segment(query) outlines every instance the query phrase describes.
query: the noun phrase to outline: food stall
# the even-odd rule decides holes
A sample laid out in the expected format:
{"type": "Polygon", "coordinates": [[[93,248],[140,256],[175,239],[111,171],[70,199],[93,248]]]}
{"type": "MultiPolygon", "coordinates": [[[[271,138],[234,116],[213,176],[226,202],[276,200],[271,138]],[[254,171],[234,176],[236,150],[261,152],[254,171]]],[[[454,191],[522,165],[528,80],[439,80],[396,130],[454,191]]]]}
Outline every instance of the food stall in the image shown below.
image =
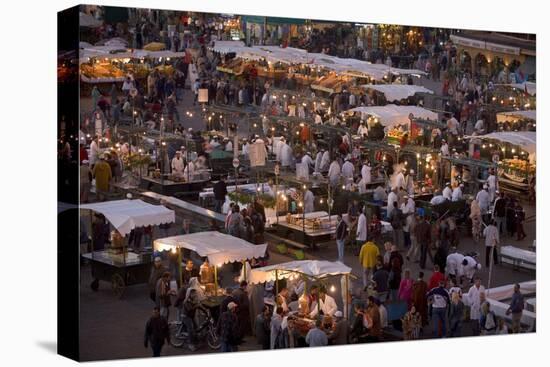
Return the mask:
{"type": "MultiPolygon", "coordinates": [[[[419,93],[428,94],[433,94],[435,93],[431,90],[422,86],[403,84],[365,84],[360,87],[365,90],[371,90],[375,92],[375,101],[379,101],[383,100],[377,96],[383,96],[383,99],[388,103],[393,103],[397,102],[401,104],[408,104],[415,95],[419,93]]],[[[377,103],[379,105],[386,103],[377,103]]]]}
{"type": "MultiPolygon", "coordinates": [[[[249,260],[262,258],[266,254],[267,244],[256,245],[239,238],[226,234],[215,231],[207,231],[163,238],[155,240],[153,245],[155,251],[171,251],[178,254],[180,268],[179,273],[181,278],[182,274],[181,270],[183,255],[183,250],[189,250],[192,256],[195,254],[202,258],[208,258],[208,268],[204,269],[205,273],[201,275],[201,281],[203,284],[205,294],[209,296],[211,303],[219,305],[223,298],[223,290],[219,287],[218,280],[218,271],[224,264],[238,262],[244,263],[249,260]]],[[[243,265],[243,269],[248,268],[243,265]]]]}
{"type": "Polygon", "coordinates": [[[411,130],[411,119],[421,119],[433,121],[438,121],[438,114],[430,110],[416,106],[400,106],[392,104],[382,106],[364,106],[353,108],[343,113],[351,116],[356,113],[361,114],[362,119],[371,127],[376,123],[380,123],[386,132],[388,143],[398,145],[405,134],[410,134],[411,130]]]}
{"type": "Polygon", "coordinates": [[[140,200],[118,200],[99,203],[81,205],[79,209],[89,211],[90,225],[92,235],[91,252],[82,254],[83,258],[90,261],[92,276],[94,280],[91,284],[92,290],[97,291],[100,280],[110,282],[114,293],[119,298],[123,296],[126,286],[147,282],[151,267],[151,253],[137,253],[133,251],[128,251],[126,236],[134,229],[139,227],[152,226],[175,222],[175,212],[161,205],[153,205],[140,200]],[[96,212],[103,215],[113,229],[111,233],[111,245],[105,249],[94,249],[92,213],[96,212]]]}
{"type": "Polygon", "coordinates": [[[517,111],[513,111],[503,112],[497,113],[496,118],[497,122],[499,125],[499,130],[508,131],[535,131],[536,127],[536,110],[521,110],[517,111]]]}
{"type": "Polygon", "coordinates": [[[519,132],[497,132],[475,137],[483,140],[487,140],[496,142],[500,151],[498,165],[498,173],[499,187],[503,190],[518,193],[525,193],[532,189],[531,186],[536,176],[536,132],[532,131],[523,131],[519,132]]]}
{"type": "Polygon", "coordinates": [[[341,292],[341,297],[335,297],[336,305],[343,310],[344,318],[349,318],[350,286],[351,288],[350,278],[356,278],[351,273],[351,268],[339,262],[333,262],[322,260],[299,260],[253,269],[252,269],[248,283],[254,284],[258,284],[266,282],[274,282],[275,295],[279,293],[279,282],[285,280],[289,282],[302,278],[305,282],[304,292],[298,300],[295,306],[289,305],[290,312],[288,318],[292,321],[296,329],[301,336],[305,336],[315,323],[309,316],[310,312],[316,308],[319,314],[320,306],[320,302],[313,301],[310,305],[308,301],[309,295],[308,291],[313,284],[324,286],[331,295],[339,288],[341,292]]]}

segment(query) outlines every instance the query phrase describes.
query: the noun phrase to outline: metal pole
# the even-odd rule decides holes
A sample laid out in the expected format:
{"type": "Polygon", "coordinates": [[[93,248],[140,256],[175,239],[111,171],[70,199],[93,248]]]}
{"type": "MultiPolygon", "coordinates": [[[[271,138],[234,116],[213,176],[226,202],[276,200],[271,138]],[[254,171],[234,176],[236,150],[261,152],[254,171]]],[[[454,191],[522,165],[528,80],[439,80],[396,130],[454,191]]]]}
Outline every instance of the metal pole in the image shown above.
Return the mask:
{"type": "Polygon", "coordinates": [[[178,247],[178,263],[179,279],[180,287],[184,286],[183,285],[182,272],[182,252],[181,248],[178,247]]]}
{"type": "Polygon", "coordinates": [[[494,260],[493,262],[494,251],[496,244],[494,244],[491,249],[490,253],[490,257],[489,262],[490,260],[489,272],[487,288],[487,297],[489,292],[488,292],[491,287],[492,276],[493,264],[494,260]]]}
{"type": "Polygon", "coordinates": [[[349,319],[349,278],[349,274],[346,274],[345,277],[345,285],[346,289],[345,294],[346,299],[344,301],[345,310],[344,311],[344,315],[346,319],[349,319]]]}
{"type": "Polygon", "coordinates": [[[218,282],[217,269],[217,265],[214,265],[214,269],[215,283],[214,282],[215,290],[215,294],[217,297],[218,293],[218,282]]]}
{"type": "MultiPolygon", "coordinates": [[[[276,292],[275,297],[277,296],[279,292],[278,279],[278,271],[276,268],[275,273],[275,288],[276,292]]],[[[277,305],[274,306],[277,307],[277,305]]],[[[276,298],[275,299],[276,301],[276,298]]]]}

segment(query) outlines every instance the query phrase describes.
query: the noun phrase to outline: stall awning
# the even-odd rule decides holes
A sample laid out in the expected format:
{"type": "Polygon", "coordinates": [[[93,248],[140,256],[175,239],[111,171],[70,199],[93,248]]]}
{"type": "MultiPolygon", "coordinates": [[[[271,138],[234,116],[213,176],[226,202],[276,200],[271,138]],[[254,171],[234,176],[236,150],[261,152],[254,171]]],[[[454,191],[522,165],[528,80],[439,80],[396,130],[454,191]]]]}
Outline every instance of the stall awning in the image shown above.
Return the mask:
{"type": "Polygon", "coordinates": [[[497,132],[484,135],[474,136],[470,136],[471,138],[484,139],[491,139],[520,146],[524,150],[530,154],[536,153],[536,132],[530,131],[523,131],[519,132],[497,132]]]}
{"type": "Polygon", "coordinates": [[[536,121],[536,110],[525,110],[521,111],[517,111],[503,112],[497,113],[497,122],[500,123],[508,121],[514,121],[526,119],[532,120],[536,121]]]}
{"type": "Polygon", "coordinates": [[[189,234],[158,239],[154,241],[154,249],[157,251],[163,251],[170,250],[174,248],[184,248],[195,252],[202,257],[208,257],[210,263],[215,265],[239,261],[249,260],[253,258],[259,258],[265,255],[267,244],[256,245],[242,239],[229,235],[214,231],[208,231],[189,234]]]}
{"type": "Polygon", "coordinates": [[[398,101],[409,98],[417,93],[424,93],[433,94],[433,91],[422,86],[414,85],[402,85],[398,84],[380,85],[367,84],[361,86],[362,88],[375,90],[383,93],[385,97],[388,102],[398,101]]]}
{"type": "Polygon", "coordinates": [[[175,222],[175,212],[160,205],[153,205],[140,200],[119,200],[90,204],[81,205],[79,209],[88,209],[103,214],[106,218],[119,232],[123,236],[128,235],[133,228],[175,222]]]}
{"type": "Polygon", "coordinates": [[[536,83],[532,82],[524,82],[522,83],[502,84],[495,84],[495,86],[505,86],[518,89],[523,91],[532,96],[536,95],[536,83]]]}
{"type": "Polygon", "coordinates": [[[294,261],[253,269],[250,275],[250,283],[259,283],[273,281],[275,280],[275,272],[278,271],[277,278],[287,278],[298,273],[305,275],[313,279],[320,279],[332,276],[350,274],[352,270],[351,268],[339,262],[335,262],[316,260],[304,260],[300,261],[294,261]]]}
{"type": "Polygon", "coordinates": [[[309,53],[305,50],[291,47],[282,48],[277,46],[257,46],[247,47],[240,41],[221,41],[214,44],[213,50],[224,54],[234,52],[237,57],[252,60],[257,60],[264,59],[270,62],[279,62],[287,64],[306,64],[312,67],[324,68],[344,75],[349,74],[358,75],[366,77],[370,77],[376,80],[383,80],[388,74],[403,75],[425,75],[426,73],[422,71],[414,69],[408,69],[392,68],[384,64],[372,64],[366,61],[349,58],[341,58],[320,53],[309,53]]]}
{"type": "Polygon", "coordinates": [[[405,124],[410,122],[409,115],[411,114],[416,118],[431,120],[438,120],[438,114],[434,112],[421,107],[413,106],[399,106],[390,104],[383,106],[368,106],[357,107],[345,112],[347,113],[358,112],[373,116],[379,119],[381,124],[384,126],[390,127],[399,124],[405,124]]]}

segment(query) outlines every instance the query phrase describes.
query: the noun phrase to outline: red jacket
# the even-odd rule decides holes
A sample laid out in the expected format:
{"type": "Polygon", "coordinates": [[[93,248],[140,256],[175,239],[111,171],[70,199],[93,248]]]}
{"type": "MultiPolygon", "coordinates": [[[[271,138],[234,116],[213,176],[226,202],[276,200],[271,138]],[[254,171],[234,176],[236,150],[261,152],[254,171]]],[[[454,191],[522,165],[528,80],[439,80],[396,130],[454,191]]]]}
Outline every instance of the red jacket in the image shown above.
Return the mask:
{"type": "Polygon", "coordinates": [[[430,290],[439,286],[439,282],[442,281],[446,281],[446,278],[444,274],[438,271],[436,272],[434,272],[431,277],[428,284],[428,289],[430,290]]]}

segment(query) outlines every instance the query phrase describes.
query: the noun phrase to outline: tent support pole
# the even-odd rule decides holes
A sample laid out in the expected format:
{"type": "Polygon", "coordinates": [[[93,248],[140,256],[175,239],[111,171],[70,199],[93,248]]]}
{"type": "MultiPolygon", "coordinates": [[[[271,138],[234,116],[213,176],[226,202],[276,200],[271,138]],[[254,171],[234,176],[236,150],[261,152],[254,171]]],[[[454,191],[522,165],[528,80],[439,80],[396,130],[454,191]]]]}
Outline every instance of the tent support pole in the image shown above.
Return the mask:
{"type": "Polygon", "coordinates": [[[181,288],[183,286],[182,277],[182,249],[178,247],[178,266],[179,282],[181,288]]]}
{"type": "Polygon", "coordinates": [[[244,261],[242,261],[243,269],[244,280],[246,281],[247,279],[246,263],[246,260],[244,261]]]}
{"type": "Polygon", "coordinates": [[[346,274],[345,277],[345,288],[346,286],[345,295],[346,299],[344,301],[344,308],[345,306],[344,313],[344,317],[349,320],[350,317],[349,312],[349,274],[346,274]]]}
{"type": "Polygon", "coordinates": [[[215,294],[217,297],[218,293],[218,280],[217,269],[217,265],[214,265],[214,271],[215,283],[214,282],[215,289],[214,287],[215,291],[215,294]]]}
{"type": "MultiPolygon", "coordinates": [[[[275,270],[275,291],[276,289],[275,299],[276,301],[276,298],[279,292],[278,279],[278,270],[275,270]]],[[[277,307],[276,303],[275,306],[276,307],[277,307]]]]}

